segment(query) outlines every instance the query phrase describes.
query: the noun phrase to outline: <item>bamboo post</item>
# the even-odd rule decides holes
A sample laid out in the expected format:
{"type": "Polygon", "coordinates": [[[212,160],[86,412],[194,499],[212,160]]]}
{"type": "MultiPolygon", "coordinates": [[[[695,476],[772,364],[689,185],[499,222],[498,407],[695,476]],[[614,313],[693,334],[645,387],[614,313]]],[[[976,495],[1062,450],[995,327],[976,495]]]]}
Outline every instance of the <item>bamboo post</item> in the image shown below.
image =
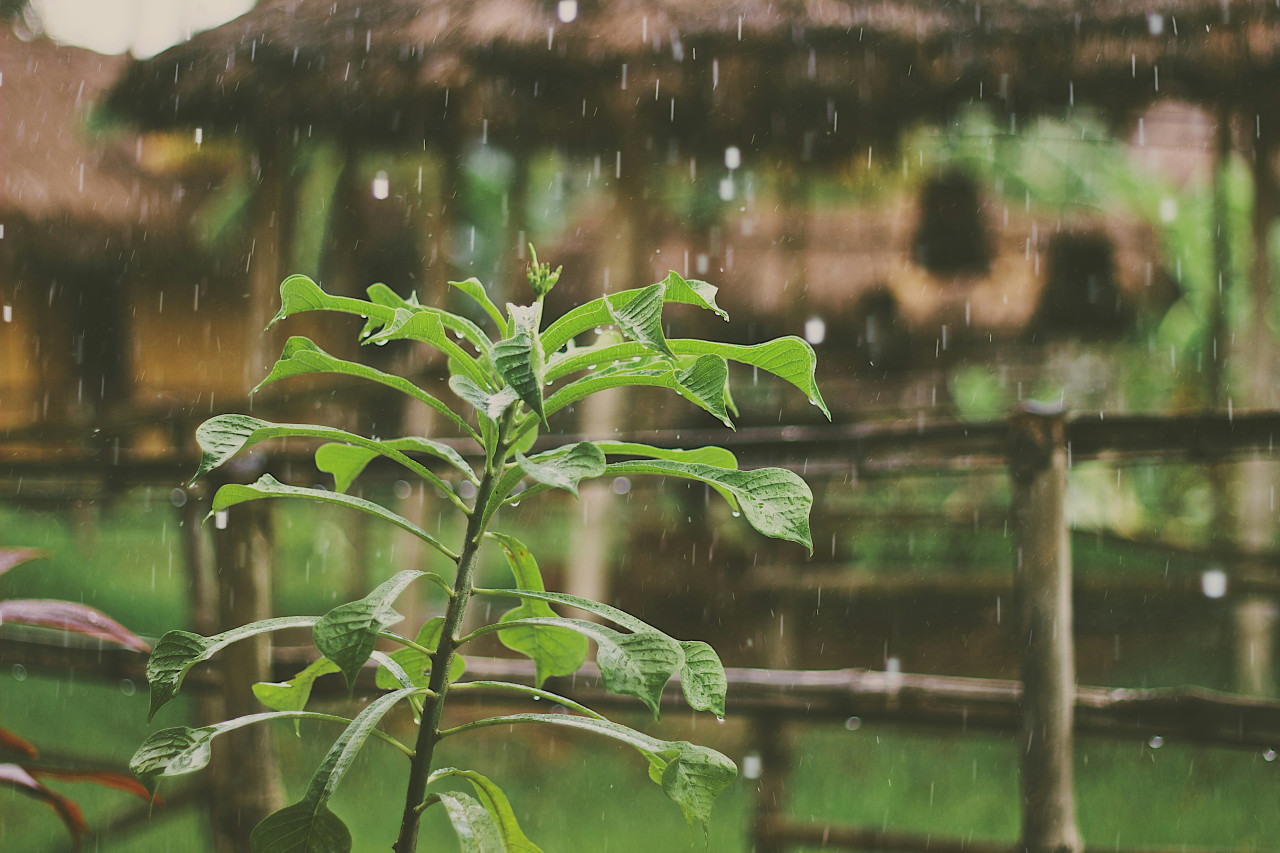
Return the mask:
{"type": "Polygon", "coordinates": [[[1075,680],[1072,622],[1070,541],[1063,513],[1068,464],[1063,411],[1025,405],[1011,419],[1009,458],[1013,483],[1013,511],[1017,536],[1016,597],[1023,651],[1020,743],[1023,747],[1020,778],[1023,801],[1021,848],[1030,853],[1078,853],[1082,848],[1076,820],[1073,787],[1073,739],[1075,680]]]}

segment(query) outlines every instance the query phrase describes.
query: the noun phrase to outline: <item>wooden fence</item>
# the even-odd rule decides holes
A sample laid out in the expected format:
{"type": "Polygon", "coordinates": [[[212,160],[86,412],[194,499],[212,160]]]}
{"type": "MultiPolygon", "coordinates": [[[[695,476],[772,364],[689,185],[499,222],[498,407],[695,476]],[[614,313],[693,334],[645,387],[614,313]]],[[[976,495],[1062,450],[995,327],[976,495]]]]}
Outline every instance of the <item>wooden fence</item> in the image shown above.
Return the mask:
{"type": "MultiPolygon", "coordinates": [[[[1280,413],[1154,417],[1065,417],[1062,413],[1025,408],[1002,422],[743,429],[731,437],[680,431],[680,444],[727,443],[745,463],[781,464],[809,471],[845,471],[854,477],[897,476],[908,471],[1007,467],[1012,479],[1012,511],[1019,549],[1014,578],[1023,662],[1020,682],[847,670],[817,672],[730,670],[731,711],[752,717],[755,748],[763,764],[752,828],[757,853],[776,853],[803,845],[862,850],[1069,853],[1080,850],[1071,773],[1074,733],[1087,732],[1123,737],[1175,736],[1202,742],[1259,749],[1280,743],[1280,703],[1195,689],[1119,690],[1075,686],[1068,528],[1063,512],[1069,468],[1076,460],[1175,457],[1207,461],[1242,455],[1271,457],[1280,427],[1280,413]],[[851,717],[954,728],[1016,731],[1022,745],[1022,835],[1018,844],[931,837],[848,826],[800,824],[787,816],[786,793],[790,771],[784,728],[795,720],[846,720],[851,717]]],[[[175,481],[194,466],[191,459],[166,459],[135,465],[104,444],[55,461],[0,461],[10,498],[16,482],[75,482],[81,488],[175,481]]],[[[142,662],[125,652],[48,646],[26,639],[0,639],[0,664],[140,679],[142,662]]],[[[528,669],[515,661],[472,660],[471,677],[521,677],[528,669]]],[[[1261,573],[1258,590],[1274,590],[1274,556],[1243,551],[1231,555],[1261,573]]],[[[588,673],[559,688],[569,695],[605,704],[611,700],[588,673]]],[[[282,648],[272,661],[277,677],[289,678],[298,661],[282,648]]],[[[653,434],[631,437],[658,445],[677,442],[675,435],[653,434]]]]}

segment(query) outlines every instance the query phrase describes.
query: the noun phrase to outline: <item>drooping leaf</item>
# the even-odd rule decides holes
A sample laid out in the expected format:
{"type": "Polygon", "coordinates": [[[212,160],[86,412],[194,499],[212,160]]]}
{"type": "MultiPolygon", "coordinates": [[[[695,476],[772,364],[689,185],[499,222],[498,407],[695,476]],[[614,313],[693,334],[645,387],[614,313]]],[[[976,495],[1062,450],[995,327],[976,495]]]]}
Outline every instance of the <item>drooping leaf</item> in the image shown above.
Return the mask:
{"type": "MultiPolygon", "coordinates": [[[[535,663],[535,684],[540,687],[548,677],[568,675],[578,670],[586,660],[588,649],[588,639],[578,632],[563,628],[540,625],[526,625],[508,628],[498,634],[503,645],[528,657],[535,663]]],[[[513,537],[501,534],[488,534],[499,543],[510,566],[520,589],[536,592],[546,591],[537,564],[528,548],[513,537]]],[[[520,605],[504,614],[499,621],[504,622],[534,618],[553,618],[558,615],[544,601],[530,598],[523,599],[520,605]]]]}
{"type": "Polygon", "coordinates": [[[16,764],[0,764],[0,786],[5,786],[41,801],[53,809],[72,836],[73,849],[80,850],[83,837],[89,832],[80,807],[72,800],[46,787],[36,779],[24,768],[16,764]]]}
{"type": "Polygon", "coordinates": [[[724,390],[728,376],[727,362],[719,356],[705,355],[699,357],[689,366],[676,372],[676,388],[684,397],[710,413],[732,430],[733,426],[726,409],[724,390]]]}
{"type": "Polygon", "coordinates": [[[344,822],[324,804],[315,806],[304,801],[286,807],[270,815],[258,824],[251,833],[250,842],[252,853],[349,853],[352,847],[352,837],[344,822]]]}
{"type": "Polygon", "coordinates": [[[681,741],[664,741],[611,721],[567,714],[515,714],[482,719],[457,727],[451,734],[487,727],[521,724],[544,724],[585,731],[604,736],[636,748],[650,763],[650,778],[662,786],[664,792],[680,806],[691,826],[700,826],[705,832],[714,800],[736,777],[736,766],[730,759],[714,750],[681,741]]]}
{"type": "Polygon", "coordinates": [[[336,740],[313,775],[301,800],[269,816],[256,826],[250,838],[252,853],[349,853],[351,842],[349,833],[339,818],[328,809],[327,802],[379,721],[396,704],[414,692],[416,688],[405,688],[379,696],[359,713],[336,740]]]}
{"type": "MultiPolygon", "coordinates": [[[[402,648],[390,654],[390,658],[405,670],[416,686],[423,687],[427,685],[431,668],[431,658],[414,648],[402,648]]],[[[438,645],[443,631],[444,619],[440,617],[433,617],[422,625],[415,640],[416,644],[434,652],[438,645]]],[[[401,686],[391,673],[380,667],[376,674],[376,685],[379,689],[390,690],[401,686]]],[[[462,655],[454,655],[450,670],[449,677],[450,683],[457,681],[465,674],[466,662],[462,655]]]]}
{"type": "Polygon", "coordinates": [[[665,281],[638,289],[632,298],[620,304],[615,304],[618,300],[605,299],[605,304],[611,318],[627,337],[674,361],[675,355],[667,344],[662,328],[662,310],[666,288],[665,281]]]}
{"type": "Polygon", "coordinates": [[[812,552],[809,515],[812,504],[812,493],[805,481],[793,472],[777,468],[765,468],[745,471],[724,469],[706,465],[664,460],[614,462],[607,467],[611,474],[652,474],[687,478],[717,486],[734,497],[751,526],[764,535],[801,544],[812,552]]]}
{"type": "Polygon", "coordinates": [[[377,587],[363,599],[337,606],[320,619],[313,628],[313,639],[318,650],[327,658],[336,664],[345,677],[349,690],[354,690],[355,681],[374,648],[379,632],[402,620],[403,616],[395,611],[392,606],[395,600],[408,585],[424,573],[405,569],[377,587]]]}
{"type": "Polygon", "coordinates": [[[676,750],[664,751],[663,757],[670,759],[661,777],[662,790],[680,806],[691,829],[701,828],[705,842],[708,832],[708,825],[715,798],[732,783],[737,773],[736,765],[728,758],[714,750],[685,742],[677,742],[676,750]]]}
{"type": "Polygon", "coordinates": [[[22,547],[23,548],[0,548],[0,575],[23,563],[49,557],[48,552],[42,549],[22,547]]]}
{"type": "MultiPolygon", "coordinates": [[[[115,770],[105,769],[77,769],[43,766],[33,766],[26,769],[37,779],[51,778],[69,782],[88,783],[123,792],[147,801],[152,800],[152,794],[132,775],[115,770]]],[[[159,805],[164,803],[158,796],[154,801],[159,805]]]]}
{"type": "Polygon", "coordinates": [[[597,659],[603,685],[610,693],[637,698],[658,718],[662,689],[682,662],[683,654],[678,644],[665,634],[652,630],[633,633],[622,633],[593,622],[557,617],[536,617],[497,623],[493,628],[501,633],[516,627],[553,627],[573,630],[597,643],[597,659]]]}
{"type": "Polygon", "coordinates": [[[0,623],[17,623],[61,630],[96,639],[109,641],[135,651],[150,652],[150,647],[147,642],[97,609],[79,603],[60,600],[0,600],[0,623]]]}
{"type": "MultiPolygon", "coordinates": [[[[636,297],[645,287],[617,293],[591,301],[569,311],[550,325],[543,335],[544,352],[549,356],[575,337],[588,329],[614,322],[610,309],[618,310],[636,297]]],[[[727,321],[728,316],[716,303],[717,288],[705,282],[685,279],[672,270],[665,279],[664,301],[690,304],[714,312],[727,321]]]]}
{"type": "Polygon", "coordinates": [[[279,617],[253,623],[208,637],[184,631],[171,631],[165,634],[156,645],[147,663],[146,671],[150,692],[149,720],[177,693],[186,674],[195,664],[210,658],[218,651],[234,642],[267,632],[289,628],[311,627],[317,621],[317,617],[279,617]]]}
{"type": "Polygon", "coordinates": [[[500,787],[486,777],[474,771],[443,768],[432,773],[428,783],[451,777],[460,777],[470,782],[476,793],[476,798],[493,820],[506,853],[542,853],[541,849],[527,838],[521,829],[508,799],[500,787]]]}
{"type": "Polygon", "coordinates": [[[32,744],[8,729],[0,728],[0,754],[6,754],[29,760],[33,760],[39,757],[38,749],[32,744]]]}
{"type": "Polygon", "coordinates": [[[543,407],[543,387],[545,383],[545,368],[544,357],[539,337],[539,325],[541,318],[541,305],[519,306],[508,304],[511,321],[510,336],[493,345],[493,366],[502,378],[519,396],[541,421],[546,422],[543,407]]]}
{"type": "Polygon", "coordinates": [[[317,310],[329,310],[357,315],[370,321],[365,334],[394,320],[394,309],[357,299],[328,295],[309,277],[302,275],[290,275],[280,285],[281,307],[269,324],[268,328],[294,314],[317,310]]]}
{"type": "Polygon", "coordinates": [[[796,387],[830,420],[830,412],[817,386],[815,376],[817,359],[812,347],[801,338],[790,336],[755,345],[740,345],[690,339],[670,340],[670,346],[679,355],[713,355],[755,367],[775,375],[796,387]]]}
{"type": "Polygon", "coordinates": [[[493,321],[501,336],[505,337],[508,332],[506,321],[501,312],[489,297],[482,283],[477,278],[473,277],[462,281],[450,281],[449,286],[456,288],[477,303],[493,321]]]}
{"type": "Polygon", "coordinates": [[[517,451],[515,458],[520,469],[536,482],[554,488],[559,488],[578,497],[578,485],[581,480],[600,476],[605,470],[605,456],[592,442],[580,442],[567,448],[561,448],[531,457],[526,457],[517,451]]]}
{"type": "Polygon", "coordinates": [[[680,680],[683,693],[688,703],[694,710],[709,711],[722,720],[725,715],[725,706],[727,687],[727,679],[724,668],[718,656],[710,645],[699,641],[681,641],[680,645],[685,657],[680,668],[680,680]]]}
{"type": "Polygon", "coordinates": [[[349,507],[383,519],[413,534],[452,560],[457,560],[457,555],[435,537],[415,525],[411,522],[376,503],[355,497],[325,490],[291,486],[282,484],[269,474],[264,474],[252,485],[229,484],[222,486],[215,495],[210,515],[235,505],[253,500],[288,497],[297,497],[349,507]]]}
{"type": "Polygon", "coordinates": [[[329,373],[352,376],[375,382],[398,391],[425,404],[457,426],[463,433],[474,437],[474,432],[449,406],[404,378],[383,372],[371,367],[337,358],[324,351],[306,337],[294,336],[286,340],[281,357],[272,368],[268,376],[252,390],[254,394],[264,386],[275,381],[296,376],[319,373],[329,373]]]}
{"type": "MultiPolygon", "coordinates": [[[[252,688],[255,696],[264,706],[276,711],[303,711],[309,700],[312,688],[316,680],[325,675],[340,672],[338,666],[327,658],[321,657],[310,664],[290,680],[276,683],[266,682],[255,683],[252,688]]],[[[301,721],[295,721],[296,732],[301,721]]]]}
{"type": "Polygon", "coordinates": [[[507,853],[500,829],[491,814],[482,805],[469,795],[449,792],[435,795],[443,806],[458,839],[461,853],[507,853]]]}

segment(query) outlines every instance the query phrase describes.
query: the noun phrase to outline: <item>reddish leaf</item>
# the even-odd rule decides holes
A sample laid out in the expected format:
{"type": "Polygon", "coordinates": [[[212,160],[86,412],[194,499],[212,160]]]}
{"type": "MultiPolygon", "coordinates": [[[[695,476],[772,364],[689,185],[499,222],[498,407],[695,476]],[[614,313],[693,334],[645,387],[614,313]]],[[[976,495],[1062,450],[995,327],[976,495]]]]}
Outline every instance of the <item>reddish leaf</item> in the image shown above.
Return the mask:
{"type": "MultiPolygon", "coordinates": [[[[128,793],[148,801],[152,799],[146,788],[131,773],[109,770],[80,770],[46,767],[27,767],[30,774],[41,779],[52,778],[76,782],[88,782],[128,793]]],[[[154,799],[157,805],[163,804],[158,796],[154,799]]]]}
{"type": "Polygon", "coordinates": [[[0,784],[4,784],[43,801],[56,812],[72,836],[74,849],[80,851],[82,838],[87,834],[88,828],[80,808],[71,800],[58,794],[44,786],[23,768],[15,764],[0,764],[0,784]]]}
{"type": "Polygon", "coordinates": [[[0,749],[17,754],[29,759],[37,759],[39,755],[38,749],[26,740],[6,729],[0,727],[0,749]]]}
{"type": "Polygon", "coordinates": [[[0,574],[3,574],[9,570],[23,563],[37,559],[48,558],[48,552],[37,548],[0,548],[0,574]]]}
{"type": "Polygon", "coordinates": [[[146,642],[103,613],[89,606],[67,601],[31,599],[0,601],[0,624],[12,622],[64,630],[90,637],[112,641],[130,649],[141,652],[150,652],[150,647],[146,642]]]}

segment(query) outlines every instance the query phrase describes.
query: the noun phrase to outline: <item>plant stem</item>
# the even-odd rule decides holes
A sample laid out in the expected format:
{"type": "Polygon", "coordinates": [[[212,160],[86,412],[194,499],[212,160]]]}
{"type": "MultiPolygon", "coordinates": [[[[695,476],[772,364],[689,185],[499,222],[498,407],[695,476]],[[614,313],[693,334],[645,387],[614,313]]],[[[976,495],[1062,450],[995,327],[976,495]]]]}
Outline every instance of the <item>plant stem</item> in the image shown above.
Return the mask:
{"type": "Polygon", "coordinates": [[[494,455],[486,461],[485,471],[479,486],[473,510],[470,514],[451,599],[447,605],[441,637],[432,659],[427,698],[424,704],[410,774],[399,836],[392,849],[397,853],[415,853],[420,820],[427,781],[430,773],[435,745],[440,740],[439,726],[449,685],[448,677],[459,642],[458,634],[470,598],[486,521],[486,507],[500,478],[507,449],[507,436],[512,421],[509,414],[502,419],[494,455]]]}

